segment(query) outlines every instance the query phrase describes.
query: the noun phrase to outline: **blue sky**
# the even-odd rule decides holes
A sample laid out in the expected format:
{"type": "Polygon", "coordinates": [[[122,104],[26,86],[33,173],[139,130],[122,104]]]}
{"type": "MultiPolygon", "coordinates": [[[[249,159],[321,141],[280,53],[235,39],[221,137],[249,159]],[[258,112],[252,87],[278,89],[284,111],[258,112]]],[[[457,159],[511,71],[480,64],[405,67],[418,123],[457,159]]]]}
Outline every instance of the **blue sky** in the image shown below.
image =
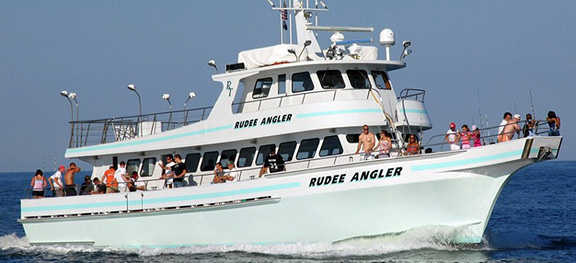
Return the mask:
{"type": "MultiPolygon", "coordinates": [[[[21,1],[1,0],[0,5],[0,167],[0,172],[46,170],[53,170],[55,158],[58,164],[67,164],[63,157],[69,138],[70,105],[59,93],[64,90],[78,93],[81,119],[89,119],[138,114],[137,97],[125,87],[134,82],[142,97],[144,114],[168,110],[168,104],[160,98],[168,92],[174,105],[182,105],[190,91],[197,92],[197,98],[188,104],[189,108],[211,106],[217,97],[220,87],[210,79],[214,69],[207,66],[207,60],[215,59],[222,70],[224,64],[236,62],[238,51],[278,44],[278,11],[272,11],[265,1],[21,1]]],[[[576,145],[569,131],[575,130],[574,101],[576,94],[576,55],[574,51],[576,20],[576,1],[325,1],[331,12],[320,14],[320,25],[359,26],[375,27],[375,32],[346,34],[347,39],[372,37],[377,40],[380,29],[389,28],[395,30],[397,45],[391,50],[395,57],[401,52],[401,40],[411,39],[413,52],[407,59],[407,68],[390,74],[397,91],[406,88],[426,89],[427,108],[435,127],[431,133],[444,133],[449,122],[472,124],[472,118],[478,122],[478,93],[482,112],[488,115],[489,125],[497,125],[505,111],[517,112],[523,116],[530,111],[530,90],[533,97],[537,118],[544,118],[547,110],[555,110],[562,120],[561,134],[566,135],[561,151],[561,160],[576,160],[576,145]]],[[[320,44],[327,47],[330,34],[320,34],[320,44]]]]}

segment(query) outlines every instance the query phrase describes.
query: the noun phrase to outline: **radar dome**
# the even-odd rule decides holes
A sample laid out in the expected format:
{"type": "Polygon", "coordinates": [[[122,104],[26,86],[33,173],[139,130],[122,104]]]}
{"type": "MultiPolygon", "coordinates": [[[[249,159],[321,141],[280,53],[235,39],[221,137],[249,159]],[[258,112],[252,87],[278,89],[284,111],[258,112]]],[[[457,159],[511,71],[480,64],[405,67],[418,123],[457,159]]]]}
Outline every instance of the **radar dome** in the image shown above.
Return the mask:
{"type": "Polygon", "coordinates": [[[380,33],[380,44],[383,46],[393,46],[395,43],[394,33],[391,29],[385,28],[387,29],[383,29],[380,33]]]}

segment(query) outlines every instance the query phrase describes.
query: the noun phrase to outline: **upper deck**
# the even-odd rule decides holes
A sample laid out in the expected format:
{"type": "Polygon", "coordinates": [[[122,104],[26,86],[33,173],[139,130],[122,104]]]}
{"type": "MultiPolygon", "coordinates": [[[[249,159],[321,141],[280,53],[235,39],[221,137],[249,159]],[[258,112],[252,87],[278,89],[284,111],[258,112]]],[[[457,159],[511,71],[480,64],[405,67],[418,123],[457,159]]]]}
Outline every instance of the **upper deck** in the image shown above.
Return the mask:
{"type": "MultiPolygon", "coordinates": [[[[258,136],[273,136],[279,133],[358,126],[367,123],[386,125],[390,122],[401,121],[398,115],[396,95],[387,72],[406,67],[404,59],[408,45],[404,44],[404,52],[399,60],[390,60],[389,47],[394,44],[393,31],[386,29],[380,33],[380,42],[386,49],[385,59],[378,59],[378,48],[358,44],[372,42],[372,39],[346,40],[340,32],[372,32],[373,28],[321,27],[311,21],[310,11],[325,11],[309,7],[307,2],[293,1],[289,5],[274,9],[288,12],[290,19],[294,18],[297,44],[293,44],[292,39],[282,39],[282,44],[239,52],[238,63],[227,65],[225,73],[213,75],[213,80],[221,83],[221,91],[214,107],[156,113],[139,116],[118,117],[76,122],[71,122],[71,136],[66,158],[73,158],[127,152],[140,152],[181,147],[193,147],[236,140],[249,140],[256,137],[252,132],[236,131],[238,124],[246,121],[286,116],[291,116],[291,127],[282,129],[268,128],[259,130],[258,136]],[[332,31],[331,44],[325,49],[321,48],[314,32],[319,30],[332,31]],[[336,123],[330,120],[320,122],[302,117],[317,113],[321,109],[325,116],[343,117],[336,123]],[[224,133],[230,130],[235,131],[233,135],[224,133]]],[[[288,31],[292,34],[292,26],[288,31]]]]}

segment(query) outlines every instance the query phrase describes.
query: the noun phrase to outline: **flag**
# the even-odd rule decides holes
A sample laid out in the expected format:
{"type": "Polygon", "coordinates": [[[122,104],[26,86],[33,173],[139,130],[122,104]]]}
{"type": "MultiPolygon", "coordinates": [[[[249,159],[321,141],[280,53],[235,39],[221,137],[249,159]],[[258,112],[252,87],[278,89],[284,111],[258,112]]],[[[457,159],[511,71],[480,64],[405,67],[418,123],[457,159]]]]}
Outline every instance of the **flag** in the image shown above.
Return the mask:
{"type": "MultiPolygon", "coordinates": [[[[281,16],[283,23],[282,25],[284,30],[287,30],[288,28],[287,24],[286,23],[286,22],[288,18],[288,13],[286,9],[283,9],[281,12],[281,16]]],[[[286,8],[286,4],[284,0],[283,3],[283,8],[286,8]]]]}

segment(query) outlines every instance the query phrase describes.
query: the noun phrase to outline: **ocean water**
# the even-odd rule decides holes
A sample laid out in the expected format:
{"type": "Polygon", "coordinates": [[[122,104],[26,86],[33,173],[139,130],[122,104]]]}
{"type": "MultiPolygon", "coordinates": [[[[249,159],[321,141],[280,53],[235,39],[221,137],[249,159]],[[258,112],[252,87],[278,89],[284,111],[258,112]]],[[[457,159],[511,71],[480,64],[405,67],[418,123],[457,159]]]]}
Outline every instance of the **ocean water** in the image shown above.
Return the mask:
{"type": "Polygon", "coordinates": [[[336,243],[301,243],[281,245],[246,245],[189,247],[165,249],[151,248],[128,249],[60,246],[30,246],[20,224],[16,221],[19,216],[19,199],[27,195],[22,189],[29,185],[33,173],[0,173],[0,185],[4,187],[4,191],[0,191],[0,262],[220,262],[421,262],[576,262],[576,161],[562,162],[555,161],[535,164],[519,171],[510,181],[501,194],[494,211],[482,244],[471,246],[462,246],[450,244],[446,241],[452,232],[459,230],[445,227],[425,227],[409,231],[400,235],[365,239],[359,239],[336,243]]]}

